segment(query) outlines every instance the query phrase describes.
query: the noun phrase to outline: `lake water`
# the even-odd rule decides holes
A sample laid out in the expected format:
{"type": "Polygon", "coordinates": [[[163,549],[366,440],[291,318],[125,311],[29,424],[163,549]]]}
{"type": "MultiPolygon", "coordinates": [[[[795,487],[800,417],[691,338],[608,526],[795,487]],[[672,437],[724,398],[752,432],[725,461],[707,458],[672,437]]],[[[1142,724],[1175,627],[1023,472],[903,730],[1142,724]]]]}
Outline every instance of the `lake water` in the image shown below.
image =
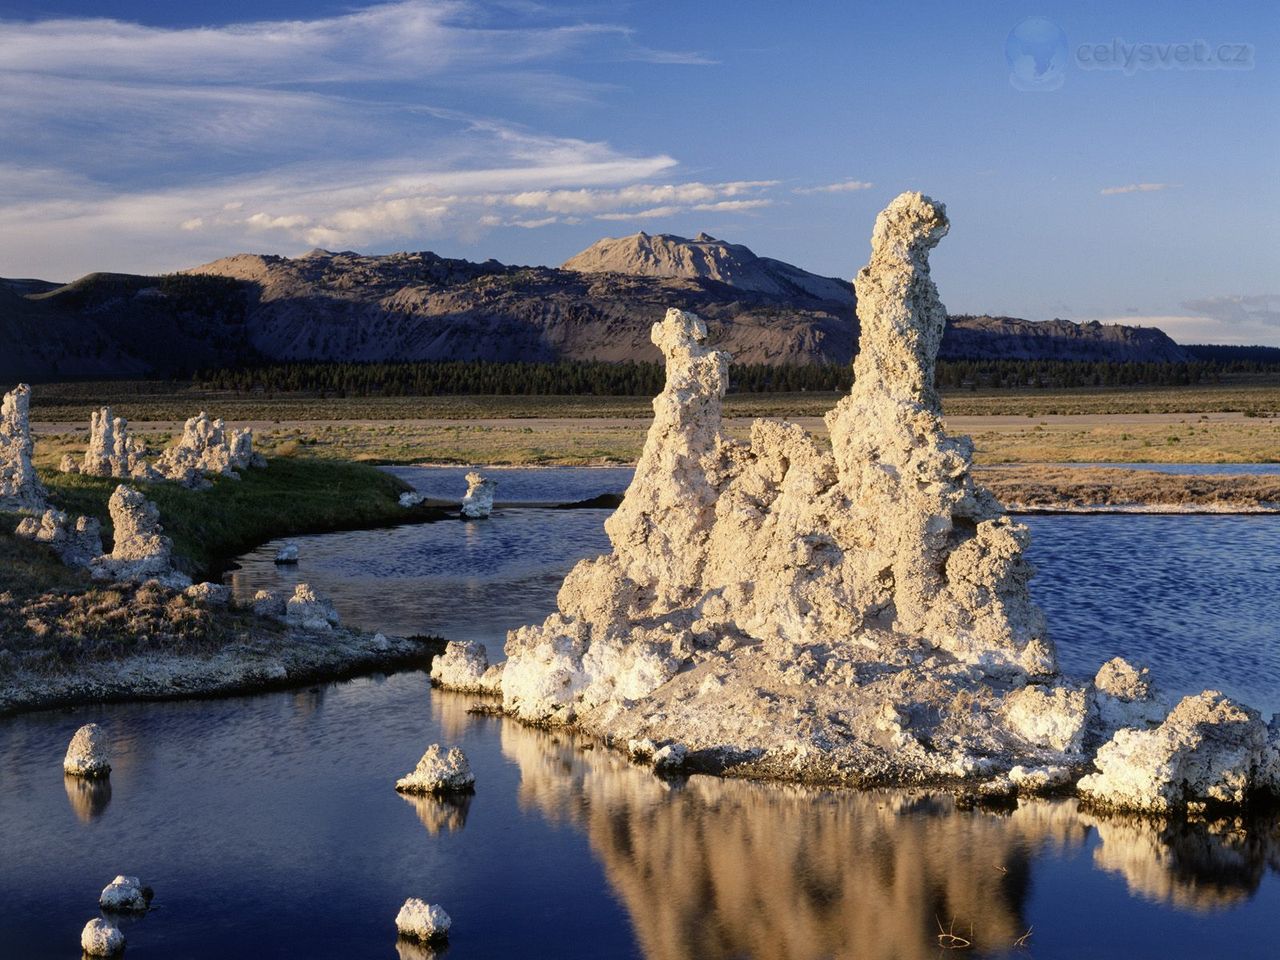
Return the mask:
{"type": "MultiPolygon", "coordinates": [[[[1280,935],[1280,821],[1170,825],[1080,813],[1073,801],[1027,802],[1011,813],[954,810],[949,798],[917,793],[826,791],[696,777],[669,783],[575,737],[466,713],[474,698],[431,690],[422,672],[252,697],[55,710],[0,721],[0,958],[71,957],[100,890],[118,872],[138,874],[157,890],[151,913],[123,923],[130,958],[428,958],[430,953],[395,941],[394,916],[409,895],[441,903],[455,919],[449,958],[644,958],[648,960],[800,960],[938,957],[940,927],[975,945],[961,956],[1057,958],[1274,958],[1280,935]],[[392,784],[433,741],[462,746],[476,771],[477,792],[461,804],[400,797],[392,784]],[[109,786],[95,789],[62,777],[60,759],[75,728],[90,720],[109,731],[115,756],[109,786]]],[[[1275,584],[1280,581],[1280,517],[1055,516],[1032,519],[1040,577],[1034,582],[1068,669],[1090,671],[1115,652],[1149,663],[1167,688],[1181,690],[1216,683],[1257,706],[1280,710],[1280,662],[1275,584]]],[[[297,572],[275,569],[271,547],[256,551],[233,576],[238,592],[302,577],[331,593],[348,623],[499,641],[508,626],[539,619],[552,607],[560,576],[577,558],[604,549],[603,512],[515,508],[476,523],[454,522],[304,538],[297,572]]]]}
{"type": "MultiPolygon", "coordinates": [[[[1031,589],[1045,610],[1065,671],[1092,675],[1104,661],[1119,654],[1148,665],[1167,690],[1184,695],[1212,685],[1265,711],[1280,711],[1280,517],[1269,515],[1058,515],[1021,517],[1034,531],[1030,556],[1039,571],[1031,589]]],[[[508,630],[542,620],[553,608],[561,580],[577,560],[610,550],[602,525],[610,511],[515,507],[499,510],[488,521],[456,521],[296,538],[302,557],[298,566],[278,567],[273,563],[280,541],[267,544],[242,559],[228,580],[243,598],[262,588],[291,591],[295,582],[306,581],[333,598],[346,623],[395,634],[434,633],[450,639],[483,641],[497,660],[508,630]]],[[[629,471],[559,468],[502,471],[499,482],[537,502],[569,501],[617,491],[619,479],[629,479],[629,471]]],[[[402,468],[420,490],[452,485],[455,468],[402,468]]]]}

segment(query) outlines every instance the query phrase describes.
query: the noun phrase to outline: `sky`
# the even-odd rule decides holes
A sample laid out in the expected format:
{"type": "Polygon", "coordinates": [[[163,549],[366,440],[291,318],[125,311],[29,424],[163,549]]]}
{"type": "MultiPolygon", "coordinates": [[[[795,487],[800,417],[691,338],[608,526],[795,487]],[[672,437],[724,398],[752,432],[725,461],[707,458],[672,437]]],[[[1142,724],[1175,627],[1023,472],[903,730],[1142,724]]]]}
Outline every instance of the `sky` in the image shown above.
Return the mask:
{"type": "Polygon", "coordinates": [[[949,311],[1157,325],[1181,342],[1280,344],[1280,7],[1273,2],[914,2],[538,2],[222,0],[158,4],[150,0],[0,0],[0,276],[69,280],[93,270],[162,273],[243,251],[297,255],[317,246],[373,253],[415,249],[480,260],[556,265],[605,235],[706,232],[816,272],[850,278],[866,260],[874,215],[902,190],[920,190],[947,204],[953,229],[933,255],[934,277],[949,311]]]}

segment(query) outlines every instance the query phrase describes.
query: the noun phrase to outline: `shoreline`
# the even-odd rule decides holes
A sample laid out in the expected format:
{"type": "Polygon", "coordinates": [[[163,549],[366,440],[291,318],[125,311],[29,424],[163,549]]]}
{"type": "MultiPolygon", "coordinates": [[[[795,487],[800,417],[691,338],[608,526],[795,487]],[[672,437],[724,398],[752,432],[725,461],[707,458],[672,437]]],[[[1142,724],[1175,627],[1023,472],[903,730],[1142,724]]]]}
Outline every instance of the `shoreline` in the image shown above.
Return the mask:
{"type": "Polygon", "coordinates": [[[432,658],[444,649],[444,639],[392,637],[339,629],[328,635],[290,631],[274,643],[232,644],[210,655],[140,655],[82,665],[73,671],[54,676],[30,671],[17,671],[0,684],[0,718],[55,709],[72,709],[90,704],[169,701],[254,695],[377,674],[429,669],[432,658]]]}

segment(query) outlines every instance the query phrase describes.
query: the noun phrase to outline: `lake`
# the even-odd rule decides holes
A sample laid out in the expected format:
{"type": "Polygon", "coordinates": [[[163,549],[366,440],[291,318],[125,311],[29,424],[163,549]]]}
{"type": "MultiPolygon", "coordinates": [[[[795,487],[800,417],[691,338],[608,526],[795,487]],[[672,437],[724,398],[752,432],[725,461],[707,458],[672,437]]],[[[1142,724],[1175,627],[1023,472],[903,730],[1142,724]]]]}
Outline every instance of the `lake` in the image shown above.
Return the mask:
{"type": "MultiPolygon", "coordinates": [[[[249,697],[52,711],[0,720],[0,957],[71,957],[100,890],[118,872],[137,874],[157,889],[151,913],[123,923],[130,958],[296,957],[425,960],[430,953],[396,941],[393,917],[409,895],[441,903],[455,920],[448,957],[697,960],[939,957],[939,931],[969,940],[967,956],[1273,958],[1280,928],[1280,822],[1177,825],[1081,813],[1071,800],[1024,802],[1012,813],[957,810],[945,794],[836,791],[695,777],[667,782],[589,742],[466,711],[475,698],[435,691],[418,671],[249,697]],[[476,794],[460,802],[403,798],[392,786],[433,741],[462,746],[477,775],[476,794]],[[62,777],[60,759],[75,728],[91,720],[108,730],[116,757],[109,785],[96,788],[62,777]]],[[[1268,711],[1280,709],[1276,584],[1280,579],[1280,517],[1051,516],[1033,518],[1035,587],[1068,671],[1090,672],[1115,652],[1152,665],[1158,682],[1178,693],[1214,684],[1268,711]]],[[[456,521],[302,538],[299,568],[275,568],[273,544],[254,551],[230,577],[238,593],[305,579],[332,595],[346,621],[374,628],[485,640],[495,653],[507,628],[546,616],[563,573],[579,558],[605,549],[604,511],[513,507],[480,522],[456,521]]],[[[507,490],[528,490],[526,502],[585,499],[601,477],[517,479],[512,470],[507,490]]]]}

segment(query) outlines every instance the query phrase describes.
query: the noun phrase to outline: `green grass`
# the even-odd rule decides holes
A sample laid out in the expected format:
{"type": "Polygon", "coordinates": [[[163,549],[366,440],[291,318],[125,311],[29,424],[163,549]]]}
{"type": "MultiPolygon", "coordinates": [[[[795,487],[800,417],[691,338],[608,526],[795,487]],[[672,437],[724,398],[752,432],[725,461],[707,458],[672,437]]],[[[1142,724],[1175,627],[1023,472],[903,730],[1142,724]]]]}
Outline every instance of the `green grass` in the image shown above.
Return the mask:
{"type": "MultiPolygon", "coordinates": [[[[368,465],[308,459],[271,459],[267,469],[247,469],[240,480],[217,478],[209,490],[190,490],[171,483],[135,484],[159,508],[161,521],[188,573],[200,578],[215,574],[232,558],[269,539],[290,535],[372,527],[431,517],[433,510],[427,507],[401,508],[397,497],[411,488],[401,480],[368,465]]],[[[54,503],[68,513],[96,516],[104,523],[104,540],[109,537],[108,499],[121,480],[66,474],[44,469],[42,476],[54,503]]]]}

